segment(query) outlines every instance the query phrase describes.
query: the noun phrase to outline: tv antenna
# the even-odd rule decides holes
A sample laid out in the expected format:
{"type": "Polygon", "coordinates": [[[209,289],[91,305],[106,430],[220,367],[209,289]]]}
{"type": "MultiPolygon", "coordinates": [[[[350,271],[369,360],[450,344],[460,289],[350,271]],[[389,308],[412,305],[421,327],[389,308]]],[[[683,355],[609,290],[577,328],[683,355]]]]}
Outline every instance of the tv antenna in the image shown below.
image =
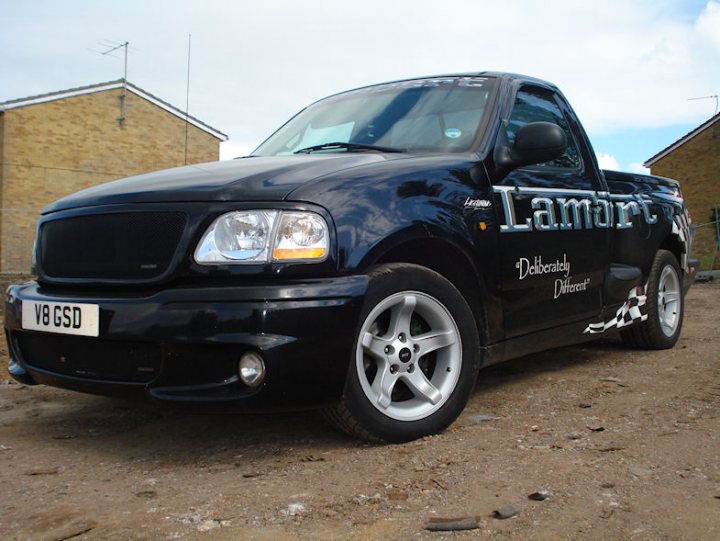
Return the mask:
{"type": "Polygon", "coordinates": [[[129,42],[125,41],[124,43],[121,43],[114,46],[105,51],[100,53],[101,55],[106,56],[114,56],[109,54],[120,49],[124,49],[124,64],[123,81],[127,82],[127,77],[128,55],[128,48],[129,42]]]}
{"type": "Polygon", "coordinates": [[[190,83],[190,68],[191,46],[191,33],[188,36],[187,63],[186,94],[185,123],[184,146],[184,165],[187,165],[188,161],[188,138],[189,116],[189,105],[190,83]]]}
{"type": "Polygon", "coordinates": [[[124,124],[126,117],[127,78],[128,64],[128,54],[129,42],[118,43],[108,42],[110,40],[107,40],[98,44],[107,49],[103,51],[94,51],[103,56],[110,56],[116,58],[112,53],[121,49],[124,49],[124,67],[122,81],[122,89],[119,97],[120,105],[120,114],[117,120],[118,124],[122,127],[124,124]]]}
{"type": "Polygon", "coordinates": [[[714,94],[714,95],[705,96],[701,97],[697,97],[688,99],[688,101],[701,100],[710,99],[714,99],[715,101],[715,111],[713,116],[717,115],[718,113],[719,108],[720,104],[720,98],[718,94],[714,94]]]}

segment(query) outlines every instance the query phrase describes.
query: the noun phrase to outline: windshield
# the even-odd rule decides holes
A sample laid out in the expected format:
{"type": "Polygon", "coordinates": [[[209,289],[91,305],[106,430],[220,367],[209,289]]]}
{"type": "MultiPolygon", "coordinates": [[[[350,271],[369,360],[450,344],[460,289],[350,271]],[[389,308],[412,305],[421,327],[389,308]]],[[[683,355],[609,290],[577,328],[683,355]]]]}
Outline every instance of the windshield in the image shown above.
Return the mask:
{"type": "Polygon", "coordinates": [[[399,151],[414,152],[459,152],[468,150],[473,144],[494,84],[493,79],[481,77],[444,77],[440,78],[403,81],[358,89],[321,100],[299,113],[262,144],[252,155],[259,156],[288,155],[300,151],[311,152],[399,151]]]}

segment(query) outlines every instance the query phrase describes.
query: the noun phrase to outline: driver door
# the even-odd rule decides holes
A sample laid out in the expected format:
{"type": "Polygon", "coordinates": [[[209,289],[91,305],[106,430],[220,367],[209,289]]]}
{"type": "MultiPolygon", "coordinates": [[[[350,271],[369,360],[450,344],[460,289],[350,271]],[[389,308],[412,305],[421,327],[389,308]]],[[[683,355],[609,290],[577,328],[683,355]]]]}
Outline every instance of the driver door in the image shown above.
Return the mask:
{"type": "Polygon", "coordinates": [[[602,289],[608,258],[608,229],[595,227],[593,210],[599,187],[594,174],[588,174],[578,143],[580,135],[573,132],[568,121],[569,109],[557,94],[541,87],[525,86],[519,89],[505,130],[511,145],[519,128],[531,122],[542,121],[555,123],[565,130],[568,144],[565,154],[554,161],[515,169],[493,185],[495,207],[500,225],[501,275],[503,314],[506,337],[518,336],[594,317],[602,310],[602,289]]]}

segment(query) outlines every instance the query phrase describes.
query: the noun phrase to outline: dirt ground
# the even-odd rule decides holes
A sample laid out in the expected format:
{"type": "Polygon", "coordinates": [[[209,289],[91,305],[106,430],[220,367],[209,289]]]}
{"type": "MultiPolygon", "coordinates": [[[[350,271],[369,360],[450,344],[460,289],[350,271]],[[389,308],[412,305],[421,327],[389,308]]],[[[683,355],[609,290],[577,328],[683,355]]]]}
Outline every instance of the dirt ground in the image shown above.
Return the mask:
{"type": "Polygon", "coordinates": [[[5,346],[3,342],[0,394],[0,539],[246,539],[269,540],[300,539],[489,539],[720,540],[720,334],[717,329],[720,306],[720,286],[696,285],[689,293],[683,337],[674,350],[657,352],[627,350],[615,339],[528,356],[484,371],[465,413],[445,433],[408,444],[380,446],[355,441],[332,430],[315,412],[267,416],[218,416],[181,414],[152,406],[43,387],[30,387],[7,383],[5,346]],[[477,517],[479,530],[436,534],[424,529],[429,517],[477,517]],[[518,514],[506,520],[491,517],[493,511],[511,505],[518,514]],[[543,502],[527,499],[536,490],[550,494],[543,502]]]}

